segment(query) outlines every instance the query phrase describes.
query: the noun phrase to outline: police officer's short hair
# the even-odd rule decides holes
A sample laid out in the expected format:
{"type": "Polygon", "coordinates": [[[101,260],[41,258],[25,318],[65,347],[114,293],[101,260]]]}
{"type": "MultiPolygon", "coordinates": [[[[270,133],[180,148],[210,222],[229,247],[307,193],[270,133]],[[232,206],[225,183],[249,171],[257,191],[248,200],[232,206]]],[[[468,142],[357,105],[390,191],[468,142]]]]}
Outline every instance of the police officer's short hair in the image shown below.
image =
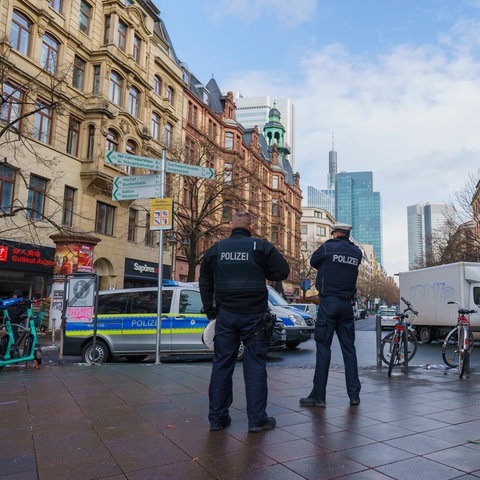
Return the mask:
{"type": "Polygon", "coordinates": [[[236,226],[241,226],[246,227],[252,224],[253,224],[253,216],[250,212],[246,211],[236,211],[233,213],[232,220],[232,224],[236,226]]]}

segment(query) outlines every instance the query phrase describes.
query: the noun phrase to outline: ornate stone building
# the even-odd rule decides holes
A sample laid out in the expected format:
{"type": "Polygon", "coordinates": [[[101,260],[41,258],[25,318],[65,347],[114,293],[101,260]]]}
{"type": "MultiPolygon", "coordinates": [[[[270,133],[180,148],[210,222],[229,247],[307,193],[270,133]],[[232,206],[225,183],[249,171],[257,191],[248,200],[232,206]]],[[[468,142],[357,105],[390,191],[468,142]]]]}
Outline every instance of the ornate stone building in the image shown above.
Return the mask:
{"type": "MultiPolygon", "coordinates": [[[[17,287],[34,296],[48,295],[52,273],[54,244],[50,236],[59,232],[85,232],[101,239],[95,248],[94,269],[101,275],[101,289],[155,284],[158,253],[158,233],[149,230],[149,199],[115,200],[115,177],[156,173],[138,168],[120,166],[107,161],[108,152],[125,152],[136,155],[159,158],[164,148],[172,159],[181,151],[185,154],[199,138],[206,137],[213,141],[217,153],[211,157],[212,165],[228,180],[228,168],[249,172],[252,181],[245,181],[241,192],[246,206],[251,205],[259,220],[260,233],[276,243],[289,260],[293,272],[287,286],[293,292],[297,278],[301,212],[298,176],[292,172],[277,124],[276,137],[263,136],[255,130],[245,131],[235,120],[235,106],[231,94],[221,95],[215,82],[200,87],[177,57],[159,11],[151,1],[31,0],[0,0],[1,81],[0,144],[0,297],[17,287]],[[9,255],[14,250],[26,253],[17,264],[9,255]]],[[[175,279],[187,279],[188,249],[178,249],[165,257],[164,275],[170,275],[170,264],[176,263],[175,279]]],[[[174,189],[174,179],[168,178],[170,193],[180,205],[185,201],[184,190],[174,189]]],[[[215,237],[200,239],[199,254],[215,237]]]]}

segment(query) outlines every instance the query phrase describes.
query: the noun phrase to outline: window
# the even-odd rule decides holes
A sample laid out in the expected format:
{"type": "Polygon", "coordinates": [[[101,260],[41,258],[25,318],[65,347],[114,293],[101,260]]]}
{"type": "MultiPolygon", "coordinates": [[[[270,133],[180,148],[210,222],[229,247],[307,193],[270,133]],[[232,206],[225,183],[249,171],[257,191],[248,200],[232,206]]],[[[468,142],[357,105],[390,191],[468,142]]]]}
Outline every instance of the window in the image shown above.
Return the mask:
{"type": "Polygon", "coordinates": [[[154,112],[152,115],[151,132],[153,139],[160,141],[160,125],[161,119],[160,115],[154,112]]]}
{"type": "Polygon", "coordinates": [[[117,46],[120,50],[125,51],[126,47],[126,43],[127,27],[125,23],[120,20],[119,20],[118,24],[117,35],[117,46]]]}
{"type": "Polygon", "coordinates": [[[127,241],[133,243],[136,241],[136,227],[137,223],[138,211],[134,209],[130,208],[132,209],[129,209],[128,232],[127,237],[127,241]]]}
{"type": "Polygon", "coordinates": [[[13,12],[11,29],[10,38],[10,43],[12,47],[24,55],[28,55],[29,51],[30,43],[31,30],[32,24],[25,16],[18,12],[19,11],[14,10],[13,12]]]}
{"type": "Polygon", "coordinates": [[[26,216],[34,220],[38,220],[43,218],[44,214],[45,200],[46,196],[47,180],[37,176],[31,174],[28,192],[28,199],[27,204],[28,210],[26,216]]]}
{"type": "Polygon", "coordinates": [[[273,175],[272,178],[272,188],[274,189],[278,189],[279,187],[279,179],[278,175],[273,175]]]}
{"type": "Polygon", "coordinates": [[[107,235],[113,235],[115,210],[115,207],[109,205],[102,202],[97,202],[96,215],[95,232],[107,235]]]}
{"type": "Polygon", "coordinates": [[[133,58],[135,62],[139,64],[140,63],[141,47],[141,39],[136,35],[134,36],[133,49],[133,58]]]}
{"type": "Polygon", "coordinates": [[[180,298],[179,313],[186,314],[198,314],[202,313],[203,307],[201,297],[199,291],[191,290],[182,290],[180,294],[180,298]]]}
{"type": "Polygon", "coordinates": [[[75,191],[72,187],[65,186],[64,191],[63,205],[62,218],[62,225],[71,227],[72,226],[75,191]]]}
{"type": "Polygon", "coordinates": [[[17,87],[11,84],[7,83],[3,85],[3,90],[2,103],[0,110],[0,120],[5,123],[11,123],[19,120],[22,114],[23,97],[23,92],[17,87]]]}
{"type": "Polygon", "coordinates": [[[118,151],[118,147],[119,141],[118,135],[114,130],[110,129],[109,129],[107,133],[106,142],[106,149],[107,153],[111,151],[118,151]]]}
{"type": "Polygon", "coordinates": [[[109,97],[110,101],[120,106],[121,97],[122,79],[118,73],[112,71],[110,75],[110,86],[109,97]]]}
{"type": "Polygon", "coordinates": [[[47,105],[40,100],[37,103],[37,111],[34,116],[34,125],[32,133],[33,137],[40,141],[44,143],[51,143],[51,135],[53,115],[51,108],[46,106],[47,105]]]}
{"type": "Polygon", "coordinates": [[[139,98],[140,93],[139,92],[135,87],[131,87],[129,90],[128,106],[128,110],[131,115],[135,117],[137,117],[138,116],[139,98]]]}
{"type": "Polygon", "coordinates": [[[316,229],[317,235],[324,236],[326,235],[326,228],[322,226],[317,226],[316,229]]]}
{"type": "Polygon", "coordinates": [[[10,213],[13,201],[14,188],[15,180],[15,173],[14,169],[7,165],[0,165],[0,211],[4,213],[10,213]]]}
{"type": "Polygon", "coordinates": [[[94,151],[95,143],[95,127],[91,124],[88,128],[88,134],[87,155],[87,159],[89,160],[93,160],[94,151]]]}
{"type": "Polygon", "coordinates": [[[79,30],[88,35],[90,27],[91,19],[92,9],[91,5],[84,0],[80,0],[80,9],[78,26],[79,30]]]}
{"type": "Polygon", "coordinates": [[[161,96],[162,86],[162,79],[157,75],[155,75],[154,78],[153,85],[154,93],[161,96]]]}
{"type": "Polygon", "coordinates": [[[75,56],[73,68],[72,83],[73,87],[79,90],[83,90],[84,85],[85,71],[86,62],[82,59],[76,55],[75,56]]]}
{"type": "Polygon", "coordinates": [[[272,216],[278,216],[279,211],[278,206],[278,199],[272,199],[272,216]]]}
{"type": "Polygon", "coordinates": [[[48,72],[54,75],[57,69],[59,48],[59,42],[55,38],[48,34],[44,34],[42,38],[42,44],[41,57],[40,61],[43,68],[48,72]]]}
{"type": "Polygon", "coordinates": [[[232,150],[233,150],[233,141],[234,137],[233,133],[229,132],[226,132],[225,135],[225,149],[232,150]]]}
{"type": "Polygon", "coordinates": [[[74,156],[78,156],[78,150],[80,130],[80,122],[76,117],[70,116],[69,122],[67,142],[67,153],[74,156]]]}
{"type": "Polygon", "coordinates": [[[62,12],[62,0],[49,0],[49,6],[55,10],[60,13],[62,12]]]}
{"type": "Polygon", "coordinates": [[[301,225],[301,234],[303,235],[307,235],[308,231],[307,225],[301,225]]]}
{"type": "MultiPolygon", "coordinates": [[[[133,155],[137,155],[138,153],[138,149],[137,145],[134,141],[129,139],[126,143],[126,152],[129,154],[133,155]]],[[[124,166],[124,171],[130,174],[135,174],[135,172],[136,168],[131,166],[124,166]]]]}
{"type": "Polygon", "coordinates": [[[171,146],[172,138],[172,125],[169,123],[168,122],[165,126],[164,131],[164,143],[166,147],[170,147],[171,146]]]}
{"type": "Polygon", "coordinates": [[[146,214],[145,237],[144,242],[146,246],[153,247],[153,232],[150,228],[150,214],[148,211],[146,214]]]}
{"type": "Polygon", "coordinates": [[[168,86],[166,90],[166,97],[169,104],[173,106],[174,102],[174,91],[172,87],[170,86],[168,86]]]}
{"type": "Polygon", "coordinates": [[[94,95],[98,95],[100,90],[100,65],[94,65],[93,70],[93,85],[92,92],[94,95]]]}
{"type": "Polygon", "coordinates": [[[107,44],[110,42],[110,36],[111,20],[111,16],[109,15],[105,17],[105,24],[104,39],[104,43],[107,44]]]}
{"type": "Polygon", "coordinates": [[[276,227],[272,227],[271,242],[275,244],[276,243],[278,243],[279,236],[278,231],[278,227],[274,226],[276,227]]]}
{"type": "Polygon", "coordinates": [[[232,181],[232,164],[228,163],[225,163],[224,166],[224,179],[225,183],[231,183],[232,181]]]}
{"type": "Polygon", "coordinates": [[[232,219],[232,208],[229,204],[225,204],[223,207],[222,212],[222,220],[225,222],[230,222],[232,219]]]}

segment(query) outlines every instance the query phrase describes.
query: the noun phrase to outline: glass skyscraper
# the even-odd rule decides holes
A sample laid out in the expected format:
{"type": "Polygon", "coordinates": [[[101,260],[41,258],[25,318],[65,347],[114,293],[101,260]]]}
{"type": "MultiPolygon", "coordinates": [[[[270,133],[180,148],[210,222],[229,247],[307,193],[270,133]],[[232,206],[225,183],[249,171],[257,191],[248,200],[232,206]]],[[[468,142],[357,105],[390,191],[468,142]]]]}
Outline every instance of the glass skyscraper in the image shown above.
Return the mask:
{"type": "Polygon", "coordinates": [[[341,172],[336,174],[335,189],[335,217],[338,223],[347,223],[352,225],[352,230],[351,235],[359,244],[372,244],[378,262],[382,264],[382,243],[381,220],[381,208],[380,193],[373,191],[373,172],[341,172]]]}

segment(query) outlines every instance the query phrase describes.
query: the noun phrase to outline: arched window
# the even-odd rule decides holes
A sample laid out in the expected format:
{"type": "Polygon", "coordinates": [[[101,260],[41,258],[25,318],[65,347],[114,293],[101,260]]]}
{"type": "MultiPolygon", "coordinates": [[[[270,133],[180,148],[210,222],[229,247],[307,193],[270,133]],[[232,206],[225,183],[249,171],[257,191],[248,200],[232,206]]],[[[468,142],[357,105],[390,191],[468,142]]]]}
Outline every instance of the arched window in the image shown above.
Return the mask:
{"type": "Polygon", "coordinates": [[[50,35],[46,33],[42,38],[41,63],[42,67],[48,72],[54,75],[57,69],[59,49],[60,44],[55,38],[50,35]]]}
{"type": "Polygon", "coordinates": [[[159,141],[160,141],[160,137],[161,119],[160,115],[158,113],[154,112],[153,114],[152,112],[151,127],[151,133],[154,140],[159,141]]]}
{"type": "Polygon", "coordinates": [[[164,143],[167,148],[171,147],[172,139],[172,130],[173,128],[171,124],[170,123],[166,123],[164,130],[164,143]]]}
{"type": "Polygon", "coordinates": [[[114,151],[114,152],[118,151],[119,139],[118,135],[116,131],[112,129],[108,129],[106,140],[106,152],[114,151]]]}
{"type": "Polygon", "coordinates": [[[109,97],[110,101],[120,106],[121,99],[122,81],[123,83],[122,77],[118,74],[116,72],[112,71],[110,75],[110,82],[109,97]]]}
{"type": "Polygon", "coordinates": [[[139,102],[140,92],[134,87],[130,87],[129,91],[128,108],[129,113],[133,116],[136,117],[138,116],[139,102]]]}
{"type": "Polygon", "coordinates": [[[159,75],[154,75],[153,84],[154,93],[160,96],[161,96],[162,88],[162,80],[159,75]]]}
{"type": "Polygon", "coordinates": [[[93,125],[89,125],[88,130],[88,134],[87,155],[87,159],[89,160],[93,160],[94,151],[95,143],[95,126],[93,125]]]}
{"type": "Polygon", "coordinates": [[[138,151],[138,148],[136,142],[130,139],[126,141],[126,152],[133,155],[137,155],[138,151]]]}
{"type": "Polygon", "coordinates": [[[32,22],[26,17],[18,11],[14,10],[13,12],[11,29],[10,38],[10,43],[13,48],[17,50],[24,55],[28,55],[29,52],[31,33],[32,22]]]}

